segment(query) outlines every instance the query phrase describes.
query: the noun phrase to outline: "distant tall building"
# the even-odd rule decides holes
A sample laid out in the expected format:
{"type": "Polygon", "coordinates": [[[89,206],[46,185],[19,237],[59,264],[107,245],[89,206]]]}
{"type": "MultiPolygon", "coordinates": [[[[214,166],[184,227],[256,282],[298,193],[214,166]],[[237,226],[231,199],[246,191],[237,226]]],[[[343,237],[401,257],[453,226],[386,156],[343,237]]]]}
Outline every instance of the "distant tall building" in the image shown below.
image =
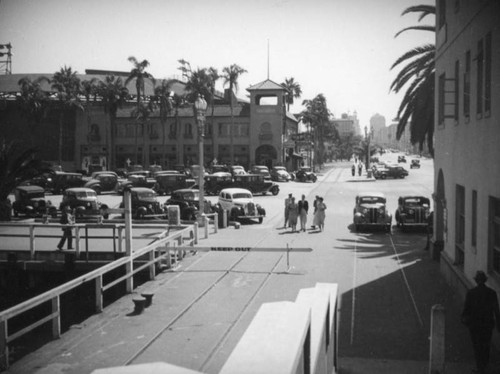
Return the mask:
{"type": "Polygon", "coordinates": [[[357,113],[355,110],[352,115],[348,113],[343,113],[340,118],[335,118],[331,121],[336,127],[341,137],[346,136],[349,134],[360,135],[359,119],[357,117],[357,113]]]}

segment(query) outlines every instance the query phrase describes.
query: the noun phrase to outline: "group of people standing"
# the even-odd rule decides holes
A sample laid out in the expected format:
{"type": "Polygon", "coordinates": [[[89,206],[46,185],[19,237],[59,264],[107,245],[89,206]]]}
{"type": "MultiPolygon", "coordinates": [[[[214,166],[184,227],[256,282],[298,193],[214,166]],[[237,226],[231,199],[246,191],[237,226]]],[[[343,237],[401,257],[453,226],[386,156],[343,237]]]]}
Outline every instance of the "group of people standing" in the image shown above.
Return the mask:
{"type": "MultiPolygon", "coordinates": [[[[284,215],[285,219],[284,228],[290,227],[293,232],[305,232],[306,230],[307,219],[309,208],[309,204],[304,195],[302,195],[300,200],[297,202],[294,196],[290,193],[285,200],[285,206],[284,215]],[[297,230],[297,224],[300,219],[300,230],[297,230]]],[[[324,202],[322,197],[316,196],[313,205],[314,212],[312,230],[318,228],[319,231],[323,231],[324,227],[326,205],[324,202]]]]}

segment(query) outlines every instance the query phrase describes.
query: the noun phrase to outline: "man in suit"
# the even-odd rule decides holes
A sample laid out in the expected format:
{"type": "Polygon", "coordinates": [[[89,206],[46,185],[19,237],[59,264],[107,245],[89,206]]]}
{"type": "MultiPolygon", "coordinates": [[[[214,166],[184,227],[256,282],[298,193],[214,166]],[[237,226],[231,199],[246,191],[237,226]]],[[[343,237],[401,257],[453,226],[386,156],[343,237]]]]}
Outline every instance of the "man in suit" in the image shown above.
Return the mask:
{"type": "Polygon", "coordinates": [[[474,279],[477,284],[477,286],[467,292],[462,317],[462,321],[469,329],[473,347],[477,367],[473,372],[484,374],[489,362],[491,340],[494,327],[500,332],[500,311],[496,292],[492,289],[486,286],[487,276],[483,271],[477,271],[474,279]]]}
{"type": "Polygon", "coordinates": [[[300,231],[306,231],[306,227],[308,210],[308,202],[309,201],[305,200],[305,195],[302,195],[301,199],[298,203],[298,207],[300,222],[300,231]]]}

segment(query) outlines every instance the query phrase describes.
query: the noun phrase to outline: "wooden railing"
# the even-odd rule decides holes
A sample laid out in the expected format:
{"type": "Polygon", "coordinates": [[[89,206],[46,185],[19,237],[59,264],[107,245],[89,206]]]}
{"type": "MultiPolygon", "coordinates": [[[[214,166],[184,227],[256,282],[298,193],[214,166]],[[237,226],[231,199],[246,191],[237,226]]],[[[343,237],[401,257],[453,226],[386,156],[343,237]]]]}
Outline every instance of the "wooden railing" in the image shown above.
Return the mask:
{"type": "MultiPolygon", "coordinates": [[[[198,223],[193,225],[185,226],[174,233],[169,235],[167,230],[156,237],[154,242],[143,248],[132,252],[130,256],[126,256],[70,281],[40,295],[8,309],[0,312],[0,370],[9,367],[9,352],[8,347],[9,343],[46,323],[50,322],[52,326],[52,338],[58,338],[61,333],[61,314],[60,301],[61,295],[85,283],[95,282],[95,313],[103,311],[103,293],[118,284],[125,282],[127,292],[133,292],[133,275],[139,272],[149,268],[149,280],[155,279],[156,273],[156,264],[165,260],[167,267],[171,265],[171,255],[174,254],[178,260],[183,257],[180,247],[193,246],[198,243],[198,223]],[[36,321],[13,333],[9,331],[9,321],[18,316],[44,303],[51,302],[51,310],[49,314],[41,317],[36,321]],[[126,270],[122,276],[105,284],[103,280],[105,275],[123,266],[126,270]]],[[[41,226],[48,227],[42,224],[23,225],[29,226],[30,250],[32,257],[35,253],[35,227],[41,226]]],[[[77,239],[76,246],[78,251],[78,233],[84,226],[75,225],[77,239]]],[[[122,227],[118,225],[120,238],[122,227]]],[[[2,224],[2,226],[11,226],[16,224],[2,224]]],[[[205,224],[206,233],[208,233],[208,224],[205,224]]]]}

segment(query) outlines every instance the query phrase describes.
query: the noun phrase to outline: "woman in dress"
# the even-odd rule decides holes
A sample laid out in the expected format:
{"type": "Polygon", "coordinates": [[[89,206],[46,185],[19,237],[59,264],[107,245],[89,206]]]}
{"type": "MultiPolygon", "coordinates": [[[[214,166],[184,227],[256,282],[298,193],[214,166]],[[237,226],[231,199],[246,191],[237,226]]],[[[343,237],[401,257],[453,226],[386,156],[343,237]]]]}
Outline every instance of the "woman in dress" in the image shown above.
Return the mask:
{"type": "Polygon", "coordinates": [[[291,202],[288,207],[289,211],[289,223],[292,229],[292,233],[297,231],[298,213],[298,205],[295,200],[295,197],[292,197],[291,202]]]}
{"type": "Polygon", "coordinates": [[[325,215],[326,205],[323,201],[323,197],[319,197],[317,205],[317,209],[316,213],[314,217],[314,220],[317,225],[319,229],[319,231],[323,231],[324,225],[325,215]]]}

